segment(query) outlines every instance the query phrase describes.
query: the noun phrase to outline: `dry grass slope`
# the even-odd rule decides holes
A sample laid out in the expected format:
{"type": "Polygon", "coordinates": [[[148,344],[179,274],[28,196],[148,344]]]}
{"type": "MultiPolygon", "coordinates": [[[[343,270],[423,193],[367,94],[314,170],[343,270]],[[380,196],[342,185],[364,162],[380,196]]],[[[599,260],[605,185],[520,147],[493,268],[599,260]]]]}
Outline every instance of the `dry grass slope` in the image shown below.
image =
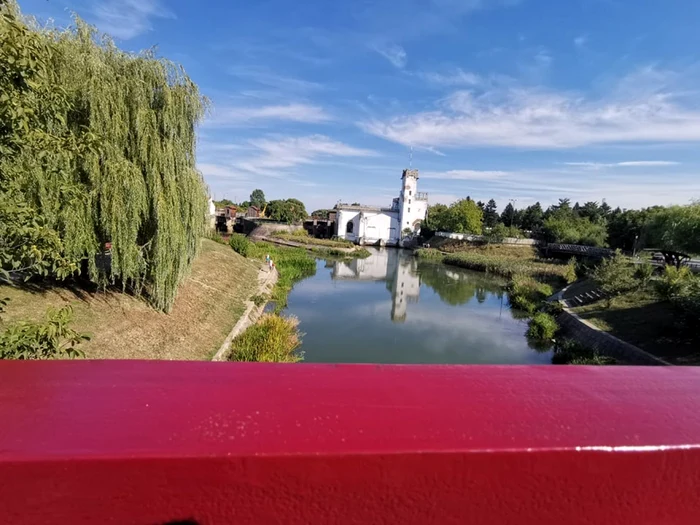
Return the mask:
{"type": "Polygon", "coordinates": [[[218,244],[210,240],[203,240],[200,254],[195,261],[190,275],[181,286],[171,313],[165,314],[154,310],[142,300],[128,295],[110,291],[92,294],[64,288],[54,288],[43,291],[30,291],[18,288],[0,287],[0,295],[11,299],[3,318],[7,321],[18,319],[41,319],[49,306],[73,305],[75,313],[75,330],[92,333],[92,340],[82,346],[88,359],[138,359],[201,360],[211,358],[245,309],[245,301],[255,293],[258,282],[259,265],[236,254],[229,246],[218,244]]]}

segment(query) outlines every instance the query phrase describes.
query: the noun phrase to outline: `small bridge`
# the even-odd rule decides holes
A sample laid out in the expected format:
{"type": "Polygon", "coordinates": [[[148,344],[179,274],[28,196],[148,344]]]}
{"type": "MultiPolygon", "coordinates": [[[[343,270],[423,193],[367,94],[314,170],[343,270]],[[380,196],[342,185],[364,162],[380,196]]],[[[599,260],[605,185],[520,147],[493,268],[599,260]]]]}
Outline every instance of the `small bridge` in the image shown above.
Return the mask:
{"type": "Polygon", "coordinates": [[[558,253],[569,254],[577,256],[596,258],[610,257],[614,254],[614,250],[603,248],[588,246],[573,244],[549,243],[544,248],[548,256],[551,252],[558,253]]]}

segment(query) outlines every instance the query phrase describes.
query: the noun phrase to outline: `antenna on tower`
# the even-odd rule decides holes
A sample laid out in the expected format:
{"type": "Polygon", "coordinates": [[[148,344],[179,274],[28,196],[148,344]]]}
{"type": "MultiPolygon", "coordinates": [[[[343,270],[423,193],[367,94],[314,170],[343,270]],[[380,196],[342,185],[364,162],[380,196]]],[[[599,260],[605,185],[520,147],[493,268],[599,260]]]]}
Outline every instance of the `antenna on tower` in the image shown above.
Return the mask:
{"type": "Polygon", "coordinates": [[[412,165],[413,151],[413,146],[410,147],[409,164],[409,169],[412,169],[412,165]]]}

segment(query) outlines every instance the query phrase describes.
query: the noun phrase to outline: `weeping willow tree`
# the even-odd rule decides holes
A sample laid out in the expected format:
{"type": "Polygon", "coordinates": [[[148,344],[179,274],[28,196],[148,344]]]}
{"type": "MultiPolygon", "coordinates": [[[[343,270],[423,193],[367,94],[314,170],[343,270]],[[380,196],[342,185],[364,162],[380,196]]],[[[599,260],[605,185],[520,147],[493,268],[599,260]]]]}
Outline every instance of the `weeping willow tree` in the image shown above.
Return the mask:
{"type": "Polygon", "coordinates": [[[0,20],[0,87],[7,96],[0,98],[0,114],[5,122],[0,132],[0,199],[13,202],[19,200],[41,218],[41,227],[58,233],[60,269],[69,264],[98,284],[119,283],[147,296],[155,307],[168,311],[197,252],[207,213],[207,189],[195,166],[196,126],[205,113],[205,101],[182,68],[149,52],[132,54],[119,50],[111,41],[77,18],[73,29],[61,30],[39,28],[22,19],[14,2],[0,6],[3,16],[0,20]],[[111,244],[111,265],[98,264],[101,253],[111,244]]]}

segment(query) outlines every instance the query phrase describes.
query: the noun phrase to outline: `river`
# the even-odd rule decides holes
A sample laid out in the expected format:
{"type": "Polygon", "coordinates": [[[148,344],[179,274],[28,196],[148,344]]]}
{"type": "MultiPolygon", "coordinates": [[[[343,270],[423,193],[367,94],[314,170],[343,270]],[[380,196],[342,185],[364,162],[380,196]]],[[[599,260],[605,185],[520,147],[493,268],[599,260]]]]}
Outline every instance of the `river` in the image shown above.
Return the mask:
{"type": "Polygon", "coordinates": [[[370,258],[346,261],[318,260],[316,274],[297,283],[289,296],[285,315],[295,315],[300,321],[300,330],[304,333],[302,348],[306,362],[375,363],[414,363],[551,364],[551,350],[534,347],[525,336],[527,325],[522,313],[511,309],[501,279],[485,274],[416,259],[409,250],[389,249],[372,249],[370,258]]]}

